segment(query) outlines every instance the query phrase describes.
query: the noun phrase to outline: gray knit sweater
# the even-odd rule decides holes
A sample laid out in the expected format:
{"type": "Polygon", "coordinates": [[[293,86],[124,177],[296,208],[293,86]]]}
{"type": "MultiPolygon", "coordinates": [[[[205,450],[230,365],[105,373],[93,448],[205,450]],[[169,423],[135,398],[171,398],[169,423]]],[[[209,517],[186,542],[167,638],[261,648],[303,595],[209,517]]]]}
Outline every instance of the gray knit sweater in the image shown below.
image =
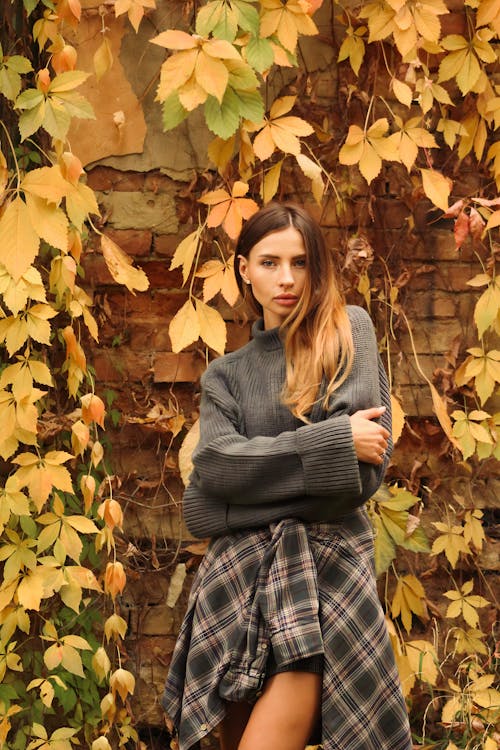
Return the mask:
{"type": "Polygon", "coordinates": [[[200,439],[193,455],[193,472],[184,496],[184,517],[188,528],[195,537],[215,536],[239,529],[265,526],[273,522],[292,517],[307,521],[335,521],[362,505],[376,490],[382,481],[392,449],[391,441],[383,465],[377,466],[358,461],[355,453],[349,416],[358,410],[384,405],[387,409],[380,421],[390,432],[391,426],[390,398],[387,380],[379,355],[372,322],[364,309],[348,305],[347,310],[352,329],[355,353],[353,367],[347,379],[334,394],[327,412],[317,402],[309,416],[311,423],[307,425],[295,418],[280,398],[285,376],[284,351],[279,329],[263,330],[262,319],[254,324],[252,341],[239,350],[214,360],[203,375],[200,414],[200,439]]]}

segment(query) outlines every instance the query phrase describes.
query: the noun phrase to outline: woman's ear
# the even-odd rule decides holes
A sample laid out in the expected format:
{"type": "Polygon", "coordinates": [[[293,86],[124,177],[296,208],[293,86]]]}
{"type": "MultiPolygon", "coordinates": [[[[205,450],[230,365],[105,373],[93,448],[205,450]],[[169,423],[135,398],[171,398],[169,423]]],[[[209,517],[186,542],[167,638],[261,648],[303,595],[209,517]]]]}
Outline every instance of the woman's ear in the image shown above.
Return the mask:
{"type": "Polygon", "coordinates": [[[239,269],[240,275],[245,284],[249,284],[251,283],[247,275],[248,269],[248,260],[242,255],[238,255],[237,260],[239,264],[239,269]]]}

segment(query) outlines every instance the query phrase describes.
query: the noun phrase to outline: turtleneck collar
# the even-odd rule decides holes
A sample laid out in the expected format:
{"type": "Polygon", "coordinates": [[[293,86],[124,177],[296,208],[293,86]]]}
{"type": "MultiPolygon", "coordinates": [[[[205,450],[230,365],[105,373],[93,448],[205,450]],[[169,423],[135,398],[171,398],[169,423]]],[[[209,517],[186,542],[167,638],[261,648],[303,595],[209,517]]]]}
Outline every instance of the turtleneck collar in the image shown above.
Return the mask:
{"type": "Polygon", "coordinates": [[[264,322],[262,318],[260,318],[253,323],[252,328],[252,337],[257,347],[266,350],[282,349],[283,343],[279,327],[266,330],[264,328],[264,322]]]}

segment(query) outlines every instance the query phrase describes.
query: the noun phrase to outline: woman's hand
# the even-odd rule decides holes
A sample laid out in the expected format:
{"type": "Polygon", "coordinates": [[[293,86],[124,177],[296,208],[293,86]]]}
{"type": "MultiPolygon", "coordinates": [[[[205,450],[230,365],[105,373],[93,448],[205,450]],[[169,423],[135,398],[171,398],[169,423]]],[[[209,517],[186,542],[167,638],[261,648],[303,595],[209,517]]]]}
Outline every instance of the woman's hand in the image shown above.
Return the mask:
{"type": "Polygon", "coordinates": [[[350,418],[354,444],[355,449],[358,460],[371,464],[380,465],[383,461],[388,445],[388,441],[390,434],[384,427],[373,421],[381,416],[387,407],[375,407],[370,409],[360,410],[354,413],[350,418]]]}

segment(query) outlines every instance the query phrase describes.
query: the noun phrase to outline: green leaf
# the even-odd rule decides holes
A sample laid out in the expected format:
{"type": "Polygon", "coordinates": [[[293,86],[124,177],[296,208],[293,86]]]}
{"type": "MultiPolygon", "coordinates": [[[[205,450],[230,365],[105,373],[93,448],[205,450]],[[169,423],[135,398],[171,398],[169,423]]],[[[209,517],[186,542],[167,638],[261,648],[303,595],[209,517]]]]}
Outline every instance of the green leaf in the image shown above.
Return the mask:
{"type": "Polygon", "coordinates": [[[257,91],[245,91],[239,90],[234,92],[235,96],[239,101],[239,107],[240,117],[254,122],[258,122],[262,120],[264,116],[264,105],[260,93],[257,91]]]}
{"type": "Polygon", "coordinates": [[[54,138],[61,140],[64,140],[68,132],[71,121],[71,116],[64,107],[51,99],[46,102],[45,116],[42,125],[47,132],[54,138]]]}
{"type": "Polygon", "coordinates": [[[419,525],[412,534],[401,542],[399,546],[414,552],[430,552],[431,548],[430,547],[429,541],[423,528],[422,529],[419,525]]]}
{"type": "Polygon", "coordinates": [[[242,30],[250,32],[256,36],[258,36],[260,21],[258,12],[254,5],[244,0],[232,0],[232,6],[237,11],[238,17],[238,24],[242,30]]]}
{"type": "Polygon", "coordinates": [[[196,24],[195,28],[197,34],[203,37],[208,37],[218,23],[223,12],[223,3],[219,0],[214,0],[199,9],[196,18],[196,24]]]}
{"type": "Polygon", "coordinates": [[[26,57],[19,55],[15,55],[5,58],[5,65],[10,69],[15,72],[19,74],[25,74],[33,70],[32,66],[30,62],[26,57]]]}
{"type": "Polygon", "coordinates": [[[488,288],[481,296],[477,302],[474,313],[474,319],[478,329],[479,338],[483,336],[485,332],[492,324],[496,319],[500,305],[500,285],[494,277],[491,282],[488,288]]]}
{"type": "Polygon", "coordinates": [[[393,540],[386,530],[381,518],[377,515],[372,518],[376,532],[375,539],[375,564],[377,577],[388,569],[396,554],[396,547],[393,540]]]}
{"type": "Polygon", "coordinates": [[[0,70],[0,91],[8,100],[15,101],[19,94],[21,86],[21,78],[14,70],[10,70],[6,67],[2,67],[0,70]]]}
{"type": "Polygon", "coordinates": [[[45,117],[45,101],[43,97],[38,106],[32,109],[28,109],[21,114],[19,120],[19,127],[21,138],[23,141],[35,132],[40,128],[45,117]]]}
{"type": "Polygon", "coordinates": [[[14,105],[16,109],[27,110],[33,109],[40,105],[44,100],[44,96],[42,92],[36,89],[31,88],[22,92],[18,97],[14,105]]]}
{"type": "Polygon", "coordinates": [[[237,35],[238,29],[238,15],[233,9],[225,5],[225,11],[222,15],[220,20],[213,29],[213,36],[231,42],[233,42],[237,35]]]}
{"type": "Polygon", "coordinates": [[[166,98],[162,104],[162,119],[163,129],[165,132],[173,129],[183,121],[186,119],[189,113],[181,104],[177,92],[174,92],[166,98]]]}
{"type": "Polygon", "coordinates": [[[246,48],[246,58],[248,62],[257,72],[262,73],[270,68],[274,61],[274,53],[269,40],[256,36],[251,39],[246,48]]]}
{"type": "Polygon", "coordinates": [[[39,0],[23,0],[23,4],[26,11],[27,15],[30,15],[37,6],[39,2],[39,0]]]}
{"type": "Polygon", "coordinates": [[[228,85],[237,90],[254,90],[258,88],[259,82],[252,68],[247,64],[240,61],[228,61],[227,65],[229,72],[228,85]]]}
{"type": "Polygon", "coordinates": [[[70,116],[82,119],[95,119],[95,114],[91,105],[86,98],[76,92],[68,92],[66,93],[58,93],[50,97],[51,101],[56,102],[64,107],[70,116]]]}
{"type": "Polygon", "coordinates": [[[207,125],[211,131],[225,140],[229,138],[237,130],[240,119],[240,103],[233,89],[228,87],[220,104],[215,97],[209,96],[205,104],[205,117],[207,125]]]}
{"type": "Polygon", "coordinates": [[[214,0],[201,8],[197,15],[196,24],[196,33],[203,37],[207,37],[211,34],[216,38],[228,41],[233,42],[237,35],[238,29],[238,14],[226,3],[219,0],[214,0]]]}

